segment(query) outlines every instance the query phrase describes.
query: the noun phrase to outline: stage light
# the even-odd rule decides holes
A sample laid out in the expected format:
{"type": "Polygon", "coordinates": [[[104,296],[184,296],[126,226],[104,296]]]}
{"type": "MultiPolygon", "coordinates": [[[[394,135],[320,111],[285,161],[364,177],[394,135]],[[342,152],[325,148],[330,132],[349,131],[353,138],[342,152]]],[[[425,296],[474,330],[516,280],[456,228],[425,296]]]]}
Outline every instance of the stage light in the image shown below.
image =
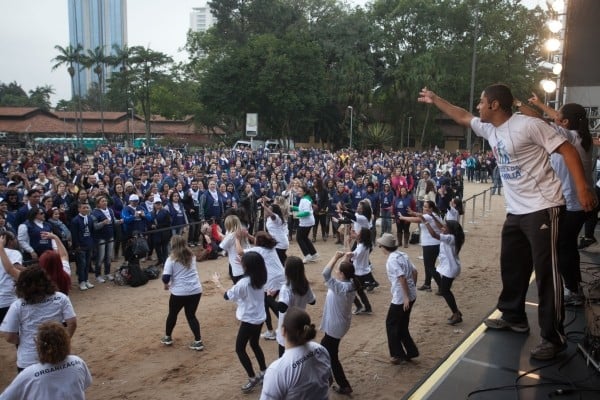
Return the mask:
{"type": "Polygon", "coordinates": [[[546,79],[545,79],[540,82],[540,83],[543,90],[547,93],[551,93],[555,91],[557,87],[556,82],[552,80],[546,79]]]}
{"type": "Polygon", "coordinates": [[[563,25],[561,21],[557,20],[550,20],[547,22],[548,28],[552,33],[556,33],[560,32],[563,28],[563,25]]]}
{"type": "Polygon", "coordinates": [[[549,38],[545,43],[545,47],[547,51],[552,52],[558,51],[560,48],[560,44],[561,46],[560,40],[555,38],[549,38]]]}

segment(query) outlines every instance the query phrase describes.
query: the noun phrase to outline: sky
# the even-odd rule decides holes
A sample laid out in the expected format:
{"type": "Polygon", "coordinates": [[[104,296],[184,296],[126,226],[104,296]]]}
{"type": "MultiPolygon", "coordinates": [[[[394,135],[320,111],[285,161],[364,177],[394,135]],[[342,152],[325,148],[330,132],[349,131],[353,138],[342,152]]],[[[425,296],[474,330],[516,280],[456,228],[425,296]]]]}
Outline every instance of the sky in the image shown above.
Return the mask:
{"type": "MultiPolygon", "coordinates": [[[[68,46],[68,11],[67,0],[0,0],[0,82],[7,84],[16,81],[27,92],[38,86],[51,85],[56,92],[50,100],[54,106],[59,99],[70,99],[70,78],[64,66],[52,71],[53,59],[58,54],[54,45],[68,46]]],[[[184,46],[189,25],[189,15],[192,8],[203,4],[204,0],[127,0],[128,28],[128,44],[146,46],[169,55],[177,61],[186,60],[186,53],[178,50],[184,46]]],[[[349,0],[348,4],[363,5],[371,0],[349,0]]],[[[524,0],[524,3],[537,3],[539,0],[524,0]]]]}

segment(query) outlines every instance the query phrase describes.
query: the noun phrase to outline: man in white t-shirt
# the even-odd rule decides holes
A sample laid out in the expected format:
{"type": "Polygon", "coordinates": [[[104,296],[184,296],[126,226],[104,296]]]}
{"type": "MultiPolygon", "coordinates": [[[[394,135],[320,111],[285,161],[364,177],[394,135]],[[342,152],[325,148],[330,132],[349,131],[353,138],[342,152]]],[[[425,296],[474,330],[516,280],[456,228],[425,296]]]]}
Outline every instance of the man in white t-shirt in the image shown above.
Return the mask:
{"type": "Polygon", "coordinates": [[[530,331],[524,306],[531,273],[535,266],[539,300],[538,316],[542,340],[540,344],[531,350],[531,357],[540,360],[550,360],[566,348],[563,326],[564,311],[561,280],[557,265],[556,246],[559,219],[565,205],[560,182],[551,167],[549,154],[556,152],[562,155],[577,187],[578,198],[586,211],[592,210],[596,204],[595,195],[589,190],[582,164],[576,149],[563,138],[555,134],[552,128],[542,120],[512,113],[514,98],[506,85],[496,84],[488,87],[482,92],[478,106],[479,119],[465,110],[453,105],[426,88],[421,91],[418,101],[434,105],[461,125],[472,128],[475,133],[488,141],[496,159],[503,184],[507,215],[502,231],[501,257],[500,262],[503,287],[498,300],[498,309],[503,313],[500,319],[488,319],[484,322],[488,328],[509,330],[525,333],[530,331]]]}

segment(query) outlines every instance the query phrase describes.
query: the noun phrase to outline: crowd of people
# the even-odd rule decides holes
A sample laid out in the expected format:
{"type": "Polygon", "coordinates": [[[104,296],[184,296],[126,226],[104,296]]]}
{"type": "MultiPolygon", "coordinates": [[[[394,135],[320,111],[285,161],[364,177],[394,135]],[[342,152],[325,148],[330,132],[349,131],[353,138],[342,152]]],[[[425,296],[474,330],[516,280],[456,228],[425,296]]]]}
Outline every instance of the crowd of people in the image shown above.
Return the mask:
{"type": "MultiPolygon", "coordinates": [[[[507,87],[493,84],[482,93],[478,119],[424,88],[418,101],[434,105],[490,142],[494,151],[476,155],[458,152],[357,151],[304,149],[287,154],[245,150],[202,150],[189,154],[165,150],[145,154],[102,146],[91,157],[65,149],[45,149],[32,152],[6,151],[0,154],[0,262],[0,318],[8,341],[18,345],[17,366],[20,370],[65,362],[81,371],[77,391],[83,391],[92,382],[83,359],[69,359],[67,339],[59,356],[50,357],[34,338],[43,334],[63,336],[58,327],[43,325],[47,320],[62,323],[68,338],[75,332],[76,320],[64,279],[71,274],[69,258],[75,262],[79,290],[86,291],[94,287],[87,274],[94,273],[97,285],[114,279],[110,263],[124,253],[128,238],[144,234],[163,271],[164,289],[171,293],[162,344],[170,346],[178,314],[183,309],[194,338],[189,347],[199,351],[204,349],[196,313],[203,290],[197,270],[198,247],[227,257],[233,287],[226,289],[219,274],[213,276],[214,285],[223,292],[223,299],[237,303],[236,318],[241,321],[234,349],[249,379],[240,389],[246,393],[263,383],[263,399],[284,398],[286,393],[318,393],[318,398],[327,398],[327,387],[335,380],[335,392],[350,395],[353,391],[338,357],[340,341],[349,330],[352,315],[372,313],[367,293],[379,285],[372,276],[369,255],[376,245],[387,255],[386,270],[393,294],[385,323],[391,363],[397,365],[418,357],[419,352],[409,333],[410,313],[419,291],[432,291],[432,280],[451,311],[447,324],[456,325],[464,318],[450,289],[461,268],[459,254],[466,237],[457,219],[462,212],[463,177],[486,184],[489,176],[499,195],[503,186],[508,213],[502,236],[502,290],[498,303],[502,318],[485,320],[488,328],[525,332],[529,330],[523,303],[534,255],[540,301],[539,321],[542,339],[530,356],[543,360],[552,359],[566,347],[560,316],[563,305],[561,273],[571,294],[580,296],[578,266],[567,256],[577,244],[570,237],[582,227],[586,213],[599,206],[587,178],[591,161],[583,116],[578,107],[563,107],[555,116],[555,126],[538,119],[511,114],[514,100],[507,87]],[[324,335],[320,345],[314,342],[316,329],[303,309],[316,301],[304,273],[304,264],[320,261],[316,245],[319,228],[322,242],[334,237],[341,248],[326,264],[322,274],[328,288],[320,328],[324,335]],[[418,224],[425,268],[423,284],[417,285],[418,272],[406,253],[398,249],[409,247],[412,223],[418,224]],[[280,358],[269,369],[259,343],[263,322],[268,326],[263,338],[278,341],[280,358]],[[295,234],[303,259],[286,255],[295,234]],[[256,371],[245,348],[249,342],[260,368],[256,371]],[[561,228],[539,231],[542,224],[561,228]],[[548,153],[562,156],[552,160],[552,171],[548,153]],[[559,257],[555,257],[554,243],[559,243],[559,257]],[[300,360],[299,368],[285,369],[300,360]],[[567,196],[567,216],[562,219],[567,196]],[[381,219],[379,233],[374,221],[381,219]],[[278,318],[276,330],[271,313],[278,318]]],[[[535,96],[529,102],[540,107],[535,96]]]]}

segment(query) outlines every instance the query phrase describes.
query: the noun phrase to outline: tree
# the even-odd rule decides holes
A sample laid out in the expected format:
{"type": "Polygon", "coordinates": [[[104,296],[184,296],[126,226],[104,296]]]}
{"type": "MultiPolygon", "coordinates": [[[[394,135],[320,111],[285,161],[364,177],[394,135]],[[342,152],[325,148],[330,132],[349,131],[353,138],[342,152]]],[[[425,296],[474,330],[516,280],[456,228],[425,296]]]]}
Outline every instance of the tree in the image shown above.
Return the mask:
{"type": "Polygon", "coordinates": [[[52,68],[53,71],[62,66],[67,66],[67,70],[71,78],[72,94],[72,98],[75,98],[75,94],[77,93],[79,116],[79,120],[76,126],[77,130],[77,134],[81,139],[82,132],[81,97],[81,84],[78,79],[77,92],[75,90],[75,82],[74,78],[76,69],[81,67],[82,52],[84,48],[79,44],[74,47],[71,45],[64,47],[57,45],[54,47],[59,53],[53,60],[55,63],[52,68]]]}
{"type": "Polygon", "coordinates": [[[13,82],[9,84],[0,83],[0,106],[22,107],[27,106],[29,101],[27,94],[17,82],[13,82]]]}
{"type": "Polygon", "coordinates": [[[95,49],[87,51],[87,55],[84,55],[81,59],[81,64],[86,68],[94,72],[96,75],[98,81],[97,86],[99,94],[99,103],[101,115],[101,129],[103,138],[105,134],[104,129],[104,114],[103,99],[105,90],[104,89],[104,76],[106,68],[106,65],[111,59],[105,55],[103,46],[97,46],[95,49]]]}
{"type": "Polygon", "coordinates": [[[54,89],[48,85],[44,85],[46,86],[37,87],[33,90],[29,90],[29,100],[28,105],[33,107],[37,107],[47,111],[51,108],[50,96],[54,93],[54,89]]]}
{"type": "Polygon", "coordinates": [[[173,61],[171,57],[159,52],[140,46],[133,46],[131,50],[129,61],[132,68],[131,75],[131,84],[135,98],[138,100],[144,116],[147,142],[150,143],[151,133],[150,119],[151,117],[151,87],[165,75],[164,68],[173,61]]]}
{"type": "Polygon", "coordinates": [[[118,71],[113,71],[108,82],[109,89],[106,94],[107,104],[107,109],[115,111],[120,111],[127,112],[129,107],[133,107],[133,100],[131,97],[131,89],[130,85],[131,79],[131,69],[129,63],[129,59],[131,55],[131,50],[127,45],[121,46],[114,44],[112,54],[108,58],[107,64],[113,67],[119,67],[118,71]]]}

